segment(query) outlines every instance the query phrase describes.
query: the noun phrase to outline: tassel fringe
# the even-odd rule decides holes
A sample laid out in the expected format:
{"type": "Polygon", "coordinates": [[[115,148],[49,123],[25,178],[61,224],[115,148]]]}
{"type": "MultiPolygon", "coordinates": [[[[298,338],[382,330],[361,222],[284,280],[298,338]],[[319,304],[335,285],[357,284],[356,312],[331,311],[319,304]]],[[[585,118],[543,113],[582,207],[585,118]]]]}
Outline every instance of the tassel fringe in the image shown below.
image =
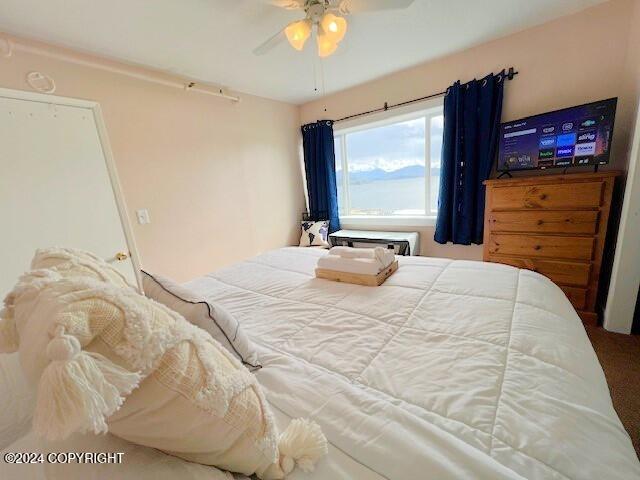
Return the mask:
{"type": "Polygon", "coordinates": [[[82,351],[79,341],[74,336],[64,335],[64,328],[58,328],[56,335],[47,346],[47,354],[51,360],[40,378],[33,422],[34,431],[39,435],[49,440],[63,439],[75,432],[85,432],[90,431],[96,434],[108,432],[106,418],[115,412],[124,402],[124,395],[128,395],[139,383],[142,377],[137,373],[130,372],[114,364],[104,357],[95,353],[82,351]]]}
{"type": "Polygon", "coordinates": [[[9,310],[5,308],[0,311],[0,353],[12,353],[17,351],[19,347],[19,338],[14,318],[9,310]]]}
{"type": "Polygon", "coordinates": [[[292,471],[296,464],[302,470],[306,472],[313,471],[315,464],[323,455],[327,454],[328,450],[327,441],[318,424],[312,421],[305,419],[293,419],[280,436],[278,446],[280,454],[280,466],[284,474],[287,475],[292,471]]]}

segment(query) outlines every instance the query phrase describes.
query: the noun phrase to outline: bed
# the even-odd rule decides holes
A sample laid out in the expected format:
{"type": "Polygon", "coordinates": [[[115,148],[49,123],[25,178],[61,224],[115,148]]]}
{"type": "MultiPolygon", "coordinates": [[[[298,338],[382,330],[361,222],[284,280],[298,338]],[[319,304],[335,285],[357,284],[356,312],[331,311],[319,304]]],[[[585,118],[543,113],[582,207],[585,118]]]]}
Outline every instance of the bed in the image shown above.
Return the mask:
{"type": "MultiPolygon", "coordinates": [[[[560,288],[540,274],[499,264],[420,257],[399,257],[400,269],[380,287],[364,287],[313,278],[316,260],[327,251],[291,247],[272,251],[189,282],[187,286],[206,299],[220,303],[234,314],[259,348],[263,368],[257,374],[276,413],[287,417],[308,416],[320,423],[330,441],[333,455],[325,463],[336,471],[359,468],[357,478],[390,479],[429,478],[627,479],[640,477],[640,467],[629,437],[614,411],[604,375],[580,319],[560,288]]],[[[330,478],[320,470],[316,478],[330,478]]]]}
{"type": "MultiPolygon", "coordinates": [[[[237,317],[259,350],[263,368],[256,373],[280,425],[286,425],[291,417],[310,417],[321,425],[330,443],[328,456],[319,462],[313,475],[295,471],[289,479],[310,480],[351,478],[366,480],[427,478],[440,479],[640,479],[640,465],[630,441],[613,408],[604,375],[578,316],[560,289],[540,274],[499,264],[417,257],[399,257],[400,269],[380,287],[364,287],[313,278],[316,261],[325,250],[293,247],[272,251],[186,283],[204,299],[219,303],[237,317]]],[[[164,475],[155,473],[151,478],[175,478],[179,471],[193,479],[221,478],[217,472],[194,468],[183,470],[177,463],[164,475]]],[[[33,475],[29,478],[70,478],[68,466],[48,466],[47,475],[33,475]]],[[[161,465],[161,454],[136,451],[138,457],[161,465]]],[[[15,444],[24,449],[33,444],[24,439],[15,444]]]]}

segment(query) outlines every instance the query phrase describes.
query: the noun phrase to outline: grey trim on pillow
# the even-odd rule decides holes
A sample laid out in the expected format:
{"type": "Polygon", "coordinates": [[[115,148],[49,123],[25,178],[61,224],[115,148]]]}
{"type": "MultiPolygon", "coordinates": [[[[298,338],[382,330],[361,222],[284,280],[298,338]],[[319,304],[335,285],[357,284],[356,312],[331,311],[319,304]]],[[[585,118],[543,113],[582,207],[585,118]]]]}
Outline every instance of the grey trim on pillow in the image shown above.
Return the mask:
{"type": "MultiPolygon", "coordinates": [[[[203,300],[197,301],[189,300],[181,297],[167,288],[151,274],[143,270],[140,272],[149,277],[167,293],[181,301],[194,305],[204,305],[206,306],[209,317],[224,336],[233,350],[244,365],[251,367],[250,371],[255,371],[261,369],[262,365],[259,363],[255,365],[248,362],[244,359],[239,351],[235,347],[233,342],[235,339],[230,339],[226,332],[217,322],[212,313],[212,309],[209,303],[203,300]]],[[[236,319],[236,330],[234,336],[235,337],[240,326],[236,319]]]]}

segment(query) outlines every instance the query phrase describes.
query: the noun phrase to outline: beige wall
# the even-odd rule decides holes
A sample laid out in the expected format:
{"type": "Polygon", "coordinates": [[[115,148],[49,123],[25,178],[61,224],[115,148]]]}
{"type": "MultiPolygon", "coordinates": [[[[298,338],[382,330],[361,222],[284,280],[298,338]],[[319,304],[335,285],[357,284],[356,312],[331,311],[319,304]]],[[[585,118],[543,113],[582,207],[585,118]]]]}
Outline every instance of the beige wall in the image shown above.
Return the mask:
{"type": "MultiPolygon", "coordinates": [[[[515,80],[506,84],[503,115],[505,121],[550,110],[610,97],[618,96],[619,100],[610,168],[626,169],[630,133],[633,122],[637,93],[630,76],[631,66],[637,68],[638,55],[630,59],[631,50],[638,51],[637,33],[640,28],[636,23],[631,30],[631,13],[638,0],[613,0],[570,16],[405,70],[329,96],[325,99],[307,103],[301,107],[301,120],[305,123],[321,118],[336,118],[382,106],[384,102],[395,103],[441,91],[458,79],[465,81],[498,71],[505,67],[513,66],[520,72],[515,80]],[[633,44],[631,34],[636,36],[633,44]]],[[[433,242],[433,226],[418,229],[421,235],[421,255],[481,259],[482,246],[442,246],[433,242]]]]}
{"type": "MultiPolygon", "coordinates": [[[[299,124],[322,118],[334,118],[443,90],[456,79],[466,80],[513,65],[521,72],[506,88],[503,119],[507,120],[578,103],[613,96],[620,96],[611,168],[626,168],[629,138],[640,82],[638,0],[613,0],[574,15],[405,70],[298,107],[244,94],[239,105],[218,98],[192,93],[39,55],[17,52],[10,58],[0,58],[0,86],[26,90],[25,73],[36,69],[53,77],[58,87],[55,94],[98,101],[102,107],[128,207],[133,220],[135,209],[148,208],[153,223],[133,226],[145,268],[185,280],[271,248],[297,242],[299,215],[305,207],[298,154],[299,124]]],[[[482,255],[480,246],[444,246],[433,243],[433,227],[404,229],[420,231],[422,255],[477,259],[482,255]]],[[[65,50],[47,47],[54,53],[65,50]]]]}
{"type": "MultiPolygon", "coordinates": [[[[635,96],[636,100],[640,100],[640,0],[635,0],[630,17],[630,34],[627,49],[627,53],[625,69],[625,80],[627,84],[626,88],[630,90],[635,96]]],[[[636,103],[636,108],[639,108],[638,104],[636,103]]]]}
{"type": "MultiPolygon", "coordinates": [[[[247,95],[237,104],[223,99],[182,90],[16,50],[11,58],[0,58],[0,87],[29,90],[24,76],[34,69],[51,76],[57,84],[56,95],[95,100],[101,105],[144,268],[184,281],[268,249],[298,241],[299,217],[305,207],[298,155],[299,129],[299,111],[297,106],[247,95]],[[152,222],[143,226],[136,224],[134,210],[148,208],[152,222]]],[[[63,50],[51,49],[54,54],[63,50]]]]}

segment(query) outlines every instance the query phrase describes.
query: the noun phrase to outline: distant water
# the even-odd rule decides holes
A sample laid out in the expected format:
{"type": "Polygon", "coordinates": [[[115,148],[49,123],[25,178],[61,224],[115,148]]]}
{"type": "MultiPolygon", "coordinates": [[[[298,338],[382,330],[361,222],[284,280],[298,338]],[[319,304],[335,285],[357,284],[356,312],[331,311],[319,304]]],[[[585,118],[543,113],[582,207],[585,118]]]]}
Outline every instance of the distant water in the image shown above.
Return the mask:
{"type": "MultiPolygon", "coordinates": [[[[351,184],[349,188],[351,209],[350,214],[372,214],[383,215],[406,214],[408,210],[415,214],[425,211],[425,198],[424,177],[416,177],[412,178],[392,179],[379,180],[363,183],[351,184]]],[[[436,210],[439,185],[439,177],[431,177],[431,192],[430,199],[432,212],[436,210]]],[[[339,205],[344,205],[343,193],[339,182],[339,205]]]]}

